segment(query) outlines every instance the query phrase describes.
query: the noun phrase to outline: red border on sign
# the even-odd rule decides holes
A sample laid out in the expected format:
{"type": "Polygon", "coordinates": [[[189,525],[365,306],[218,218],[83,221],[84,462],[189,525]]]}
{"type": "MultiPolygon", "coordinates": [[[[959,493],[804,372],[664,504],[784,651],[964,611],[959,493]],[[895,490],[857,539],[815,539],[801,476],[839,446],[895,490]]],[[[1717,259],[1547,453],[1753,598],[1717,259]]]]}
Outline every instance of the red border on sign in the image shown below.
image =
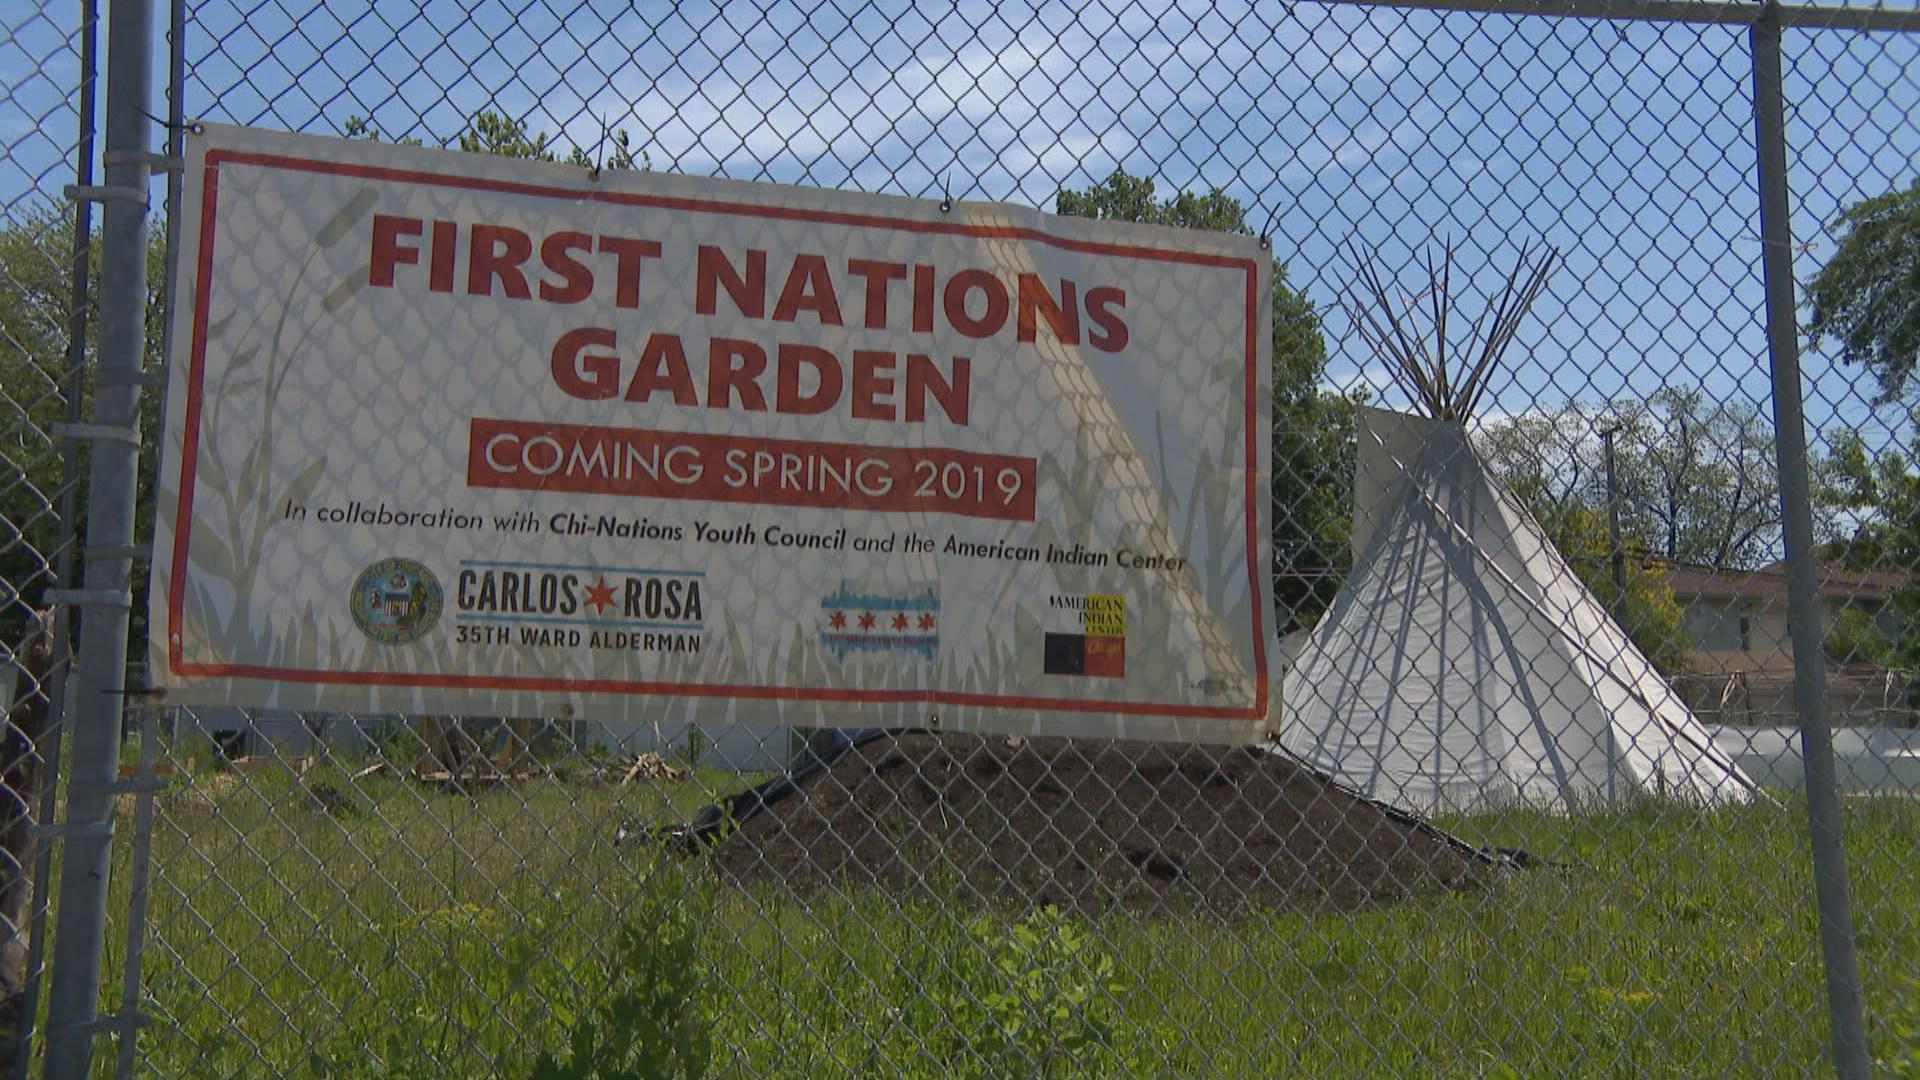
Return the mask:
{"type": "Polygon", "coordinates": [[[1251,604],[1256,686],[1255,703],[1250,708],[995,695],[931,689],[914,691],[731,685],[553,677],[439,674],[411,672],[345,672],[186,660],[180,632],[198,451],[215,231],[214,224],[220,166],[225,163],[546,198],[889,229],[909,232],[1023,240],[1072,251],[1243,270],[1246,277],[1245,358],[1246,546],[1251,597],[1260,597],[1258,560],[1257,473],[1257,403],[1258,265],[1253,260],[1064,238],[1022,227],[970,225],[748,204],[722,200],[569,189],[537,184],[212,148],[205,156],[195,299],[176,522],[168,597],[168,660],[173,671],[188,676],[251,678],[317,684],[696,696],[713,698],[880,703],[923,701],[932,704],[1225,719],[1258,719],[1266,715],[1268,691],[1263,615],[1258,602],[1251,604]]]}

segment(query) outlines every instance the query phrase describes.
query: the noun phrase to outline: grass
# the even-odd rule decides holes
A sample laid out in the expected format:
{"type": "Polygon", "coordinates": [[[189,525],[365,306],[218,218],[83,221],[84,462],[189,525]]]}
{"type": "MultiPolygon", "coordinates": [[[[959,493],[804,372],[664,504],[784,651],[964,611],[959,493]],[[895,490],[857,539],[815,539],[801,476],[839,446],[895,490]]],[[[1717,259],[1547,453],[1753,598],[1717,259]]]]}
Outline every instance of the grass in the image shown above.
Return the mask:
{"type": "MultiPolygon", "coordinates": [[[[666,895],[697,906],[715,1077],[957,1076],[954,1042],[1036,1009],[1028,990],[1006,999],[997,984],[1026,977],[1085,1017],[1104,1016],[1096,1048],[1043,1075],[1598,1077],[1807,1074],[1826,1070],[1827,1030],[1803,804],[1700,811],[1650,805],[1574,818],[1522,813],[1446,823],[1472,841],[1521,847],[1560,866],[1511,873],[1491,888],[1342,916],[1281,912],[1236,921],[1115,915],[1072,925],[1060,965],[1019,976],[1017,913],[986,919],[939,904],[901,907],[868,890],[806,903],[768,888],[744,892],[705,881],[702,866],[612,844],[619,823],[674,820],[740,780],[706,771],[683,783],[621,786],[542,781],[454,797],[385,776],[350,783],[344,767],[323,766],[305,779],[347,793],[345,811],[320,810],[289,772],[184,771],[157,801],[145,1007],[157,1018],[138,1044],[149,1070],[163,1077],[528,1076],[539,1051],[556,1051],[635,960],[616,953],[617,931],[666,895]]],[[[1873,1050],[1891,1069],[1920,1066],[1920,875],[1913,864],[1920,800],[1850,801],[1846,820],[1873,1050]]],[[[124,843],[114,886],[125,897],[124,843]]]]}

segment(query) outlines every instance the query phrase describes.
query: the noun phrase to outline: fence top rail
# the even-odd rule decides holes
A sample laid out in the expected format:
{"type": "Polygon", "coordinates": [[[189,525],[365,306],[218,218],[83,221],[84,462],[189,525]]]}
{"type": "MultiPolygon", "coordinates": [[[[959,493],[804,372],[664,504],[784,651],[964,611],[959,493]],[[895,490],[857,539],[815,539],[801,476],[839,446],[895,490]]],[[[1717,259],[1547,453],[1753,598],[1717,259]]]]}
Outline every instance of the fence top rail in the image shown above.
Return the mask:
{"type": "Polygon", "coordinates": [[[1772,6],[1776,9],[1782,27],[1801,29],[1844,29],[1869,32],[1920,32],[1920,9],[1895,9],[1883,7],[1847,7],[1823,4],[1789,4],[1775,5],[1717,0],[1339,0],[1357,5],[1495,14],[1548,16],[1625,21],[1657,21],[1708,24],[1752,25],[1772,6]]]}

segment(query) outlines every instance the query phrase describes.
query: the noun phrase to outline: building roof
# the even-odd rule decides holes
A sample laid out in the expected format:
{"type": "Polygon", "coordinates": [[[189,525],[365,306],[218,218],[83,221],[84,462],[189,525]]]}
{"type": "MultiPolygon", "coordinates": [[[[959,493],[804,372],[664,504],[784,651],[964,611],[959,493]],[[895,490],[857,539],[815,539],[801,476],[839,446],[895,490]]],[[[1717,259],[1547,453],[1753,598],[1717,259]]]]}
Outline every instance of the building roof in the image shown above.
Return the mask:
{"type": "MultiPolygon", "coordinates": [[[[1754,570],[1714,570],[1709,567],[1686,564],[1670,564],[1666,570],[1669,585],[1683,605],[1690,598],[1785,600],[1788,576],[1783,562],[1775,562],[1754,570]]],[[[1839,599],[1885,599],[1909,580],[1909,574],[1895,569],[1854,571],[1831,565],[1821,565],[1819,582],[1819,595],[1839,599]]]]}

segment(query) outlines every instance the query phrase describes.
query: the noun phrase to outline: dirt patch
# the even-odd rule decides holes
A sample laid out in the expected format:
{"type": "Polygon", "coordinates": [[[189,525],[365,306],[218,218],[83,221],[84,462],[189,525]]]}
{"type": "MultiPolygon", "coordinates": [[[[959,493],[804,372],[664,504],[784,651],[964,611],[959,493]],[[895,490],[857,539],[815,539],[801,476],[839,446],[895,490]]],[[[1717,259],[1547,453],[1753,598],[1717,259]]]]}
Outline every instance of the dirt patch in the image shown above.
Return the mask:
{"type": "Polygon", "coordinates": [[[870,884],[895,895],[955,896],[972,903],[1052,904],[1081,911],[1201,907],[1226,914],[1257,908],[1347,910],[1481,884],[1492,872],[1484,862],[1435,834],[1330,786],[1307,769],[1257,750],[1065,739],[1023,739],[917,733],[881,738],[856,748],[722,840],[711,853],[724,876],[736,881],[778,880],[802,893],[870,884]]]}

